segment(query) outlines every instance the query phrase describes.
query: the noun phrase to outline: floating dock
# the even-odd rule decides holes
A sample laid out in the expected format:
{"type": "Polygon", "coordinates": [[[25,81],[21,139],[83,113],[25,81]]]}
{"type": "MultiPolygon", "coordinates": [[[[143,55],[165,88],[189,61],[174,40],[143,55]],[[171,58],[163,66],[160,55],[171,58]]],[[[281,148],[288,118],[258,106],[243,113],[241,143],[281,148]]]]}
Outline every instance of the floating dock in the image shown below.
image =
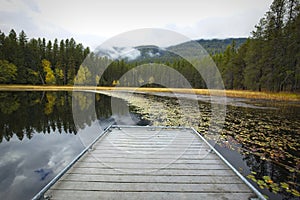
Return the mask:
{"type": "Polygon", "coordinates": [[[39,199],[43,198],[52,200],[63,199],[115,199],[119,200],[126,199],[206,199],[235,199],[239,200],[246,199],[265,199],[262,194],[258,191],[235,169],[199,134],[192,128],[149,127],[127,126],[111,126],[106,130],[83,152],[38,194],[33,199],[39,199]]]}

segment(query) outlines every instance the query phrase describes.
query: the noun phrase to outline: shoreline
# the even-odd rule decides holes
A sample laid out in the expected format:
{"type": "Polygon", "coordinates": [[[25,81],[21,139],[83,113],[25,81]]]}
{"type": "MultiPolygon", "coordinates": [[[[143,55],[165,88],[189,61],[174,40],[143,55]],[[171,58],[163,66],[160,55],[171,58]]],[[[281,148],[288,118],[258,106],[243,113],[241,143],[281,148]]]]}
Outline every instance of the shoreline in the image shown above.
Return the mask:
{"type": "Polygon", "coordinates": [[[244,90],[217,90],[199,89],[195,89],[187,88],[189,89],[181,88],[149,88],[121,87],[89,86],[59,86],[37,85],[0,85],[0,92],[7,91],[62,91],[85,90],[96,90],[109,91],[113,90],[118,91],[126,91],[153,92],[171,92],[184,93],[188,94],[190,93],[202,95],[224,96],[225,95],[229,97],[239,98],[254,99],[268,100],[285,101],[300,101],[300,93],[278,92],[280,93],[270,92],[263,92],[244,90]]]}

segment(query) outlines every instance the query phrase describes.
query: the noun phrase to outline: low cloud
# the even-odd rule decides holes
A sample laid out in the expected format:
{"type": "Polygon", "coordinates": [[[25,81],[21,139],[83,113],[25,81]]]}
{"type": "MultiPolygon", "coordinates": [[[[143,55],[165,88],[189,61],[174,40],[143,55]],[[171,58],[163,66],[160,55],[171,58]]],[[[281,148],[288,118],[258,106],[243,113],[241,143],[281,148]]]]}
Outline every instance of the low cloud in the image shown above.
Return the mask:
{"type": "Polygon", "coordinates": [[[112,59],[124,59],[133,60],[137,58],[141,55],[140,51],[134,48],[130,47],[118,47],[112,46],[114,47],[100,48],[96,49],[95,51],[97,55],[103,57],[105,56],[112,59]]]}

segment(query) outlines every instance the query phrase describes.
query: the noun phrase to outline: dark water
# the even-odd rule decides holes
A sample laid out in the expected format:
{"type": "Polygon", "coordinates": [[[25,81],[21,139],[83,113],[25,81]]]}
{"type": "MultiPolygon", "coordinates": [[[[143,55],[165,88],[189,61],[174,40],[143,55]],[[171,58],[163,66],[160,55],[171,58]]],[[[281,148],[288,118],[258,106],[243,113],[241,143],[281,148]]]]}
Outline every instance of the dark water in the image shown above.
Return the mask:
{"type": "MultiPolygon", "coordinates": [[[[30,199],[75,157],[79,154],[92,139],[101,132],[101,128],[105,127],[114,122],[119,124],[156,125],[180,125],[182,121],[179,116],[178,103],[173,98],[148,95],[137,95],[133,98],[124,100],[99,94],[95,95],[78,93],[75,99],[76,112],[88,113],[95,108],[96,115],[82,115],[75,123],[72,108],[72,94],[68,92],[0,92],[0,199],[30,199]],[[131,105],[128,110],[123,108],[128,108],[127,104],[131,105]]],[[[263,193],[267,195],[272,199],[297,199],[300,182],[299,178],[300,160],[300,107],[296,104],[251,101],[253,102],[245,102],[252,106],[241,106],[228,105],[224,128],[218,143],[215,147],[220,150],[227,159],[263,193]],[[253,106],[265,108],[272,109],[259,109],[253,106]]],[[[210,118],[210,104],[199,101],[199,107],[202,115],[197,117],[190,115],[189,123],[205,135],[210,118]]],[[[193,107],[187,106],[192,111],[193,107]]]]}

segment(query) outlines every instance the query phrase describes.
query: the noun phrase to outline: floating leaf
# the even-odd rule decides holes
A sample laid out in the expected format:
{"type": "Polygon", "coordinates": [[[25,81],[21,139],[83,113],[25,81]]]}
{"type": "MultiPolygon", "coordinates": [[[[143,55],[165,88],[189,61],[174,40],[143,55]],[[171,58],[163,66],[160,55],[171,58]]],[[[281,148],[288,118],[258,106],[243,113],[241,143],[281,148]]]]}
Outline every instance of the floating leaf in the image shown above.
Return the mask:
{"type": "Polygon", "coordinates": [[[273,182],[269,176],[263,176],[263,178],[266,183],[271,183],[269,184],[273,183],[273,182]]]}
{"type": "Polygon", "coordinates": [[[289,171],[293,173],[294,171],[295,173],[295,169],[290,168],[289,171]]]}
{"type": "Polygon", "coordinates": [[[278,184],[276,183],[272,183],[270,186],[272,190],[273,193],[278,193],[280,190],[280,188],[278,184]]]}
{"type": "Polygon", "coordinates": [[[257,183],[261,189],[263,189],[268,186],[266,184],[263,180],[258,180],[257,183]]]}
{"type": "Polygon", "coordinates": [[[287,191],[289,189],[289,185],[287,183],[283,182],[280,183],[280,184],[282,188],[286,189],[287,191]]]}
{"type": "Polygon", "coordinates": [[[254,175],[250,174],[246,177],[248,178],[255,182],[257,182],[256,177],[255,179],[254,175]]]}
{"type": "Polygon", "coordinates": [[[294,189],[291,190],[291,191],[293,195],[298,196],[296,197],[300,197],[300,195],[299,191],[298,191],[294,189]]]}
{"type": "Polygon", "coordinates": [[[268,199],[270,198],[266,195],[262,195],[266,198],[264,199],[268,199]]]}

